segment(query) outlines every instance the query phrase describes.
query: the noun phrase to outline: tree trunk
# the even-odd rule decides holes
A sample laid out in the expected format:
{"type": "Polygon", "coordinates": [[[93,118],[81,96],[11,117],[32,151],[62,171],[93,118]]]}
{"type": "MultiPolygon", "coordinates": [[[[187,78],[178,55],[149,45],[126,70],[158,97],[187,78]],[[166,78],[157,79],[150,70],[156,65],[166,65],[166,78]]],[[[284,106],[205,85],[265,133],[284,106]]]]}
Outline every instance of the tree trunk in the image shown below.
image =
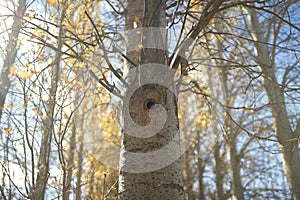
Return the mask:
{"type": "Polygon", "coordinates": [[[197,175],[198,183],[198,189],[199,187],[198,194],[199,200],[206,200],[204,192],[205,190],[204,182],[203,178],[204,180],[205,165],[202,159],[201,155],[200,146],[199,146],[201,143],[200,132],[201,131],[197,130],[197,160],[198,176],[197,175]]]}
{"type": "Polygon", "coordinates": [[[190,200],[194,199],[193,196],[193,184],[192,169],[190,156],[191,154],[190,152],[192,151],[187,150],[183,156],[183,161],[182,161],[184,165],[183,171],[184,177],[183,179],[184,183],[185,188],[186,186],[185,193],[185,200],[190,200]]]}
{"type": "Polygon", "coordinates": [[[234,130],[234,126],[231,120],[231,113],[228,107],[231,107],[234,101],[233,102],[232,98],[236,98],[229,93],[230,89],[228,86],[228,75],[226,69],[223,68],[221,72],[225,92],[224,96],[225,106],[225,113],[224,118],[225,118],[224,122],[224,126],[226,133],[225,135],[227,148],[227,153],[229,157],[230,169],[230,174],[232,186],[232,199],[235,200],[244,200],[244,189],[242,184],[240,172],[241,170],[241,159],[239,153],[238,154],[237,143],[238,131],[234,130]]]}
{"type": "MultiPolygon", "coordinates": [[[[241,160],[237,147],[237,139],[239,132],[236,130],[234,130],[234,126],[231,120],[231,111],[227,108],[233,106],[234,99],[235,97],[229,93],[230,89],[228,86],[228,77],[227,70],[223,68],[222,68],[221,72],[223,84],[225,92],[224,96],[225,106],[224,127],[226,132],[225,137],[226,137],[227,153],[229,157],[230,168],[230,172],[232,187],[232,199],[235,200],[244,200],[244,189],[242,184],[240,172],[241,170],[241,160]]],[[[222,49],[224,48],[220,48],[218,49],[222,49]]]]}
{"type": "Polygon", "coordinates": [[[261,71],[264,78],[264,85],[269,101],[271,108],[272,113],[276,126],[276,134],[278,141],[279,148],[281,149],[281,153],[283,160],[283,167],[286,175],[290,190],[294,200],[300,200],[300,164],[298,143],[298,139],[299,135],[292,130],[285,104],[284,95],[283,91],[280,87],[276,78],[275,72],[275,68],[274,64],[271,59],[267,44],[268,42],[264,35],[263,29],[258,20],[256,13],[252,10],[248,9],[250,16],[250,20],[249,20],[252,30],[251,35],[255,41],[256,55],[255,57],[256,61],[260,66],[261,71]]]}
{"type": "MultiPolygon", "coordinates": [[[[216,199],[219,200],[225,199],[224,196],[224,187],[223,189],[224,181],[224,162],[223,164],[222,158],[220,154],[220,145],[219,141],[216,141],[216,143],[214,147],[214,151],[215,167],[216,185],[216,199]]],[[[216,135],[215,140],[218,140],[218,136],[217,137],[216,135]]],[[[213,131],[216,133],[219,131],[217,130],[213,131]]],[[[215,126],[214,129],[216,129],[215,126]]]]}
{"type": "MultiPolygon", "coordinates": [[[[119,193],[119,199],[151,199],[155,200],[160,199],[183,199],[184,195],[183,191],[181,173],[180,147],[178,134],[179,130],[177,111],[177,103],[175,94],[164,86],[153,83],[137,85],[136,91],[132,88],[128,88],[124,95],[128,96],[128,102],[123,102],[123,107],[124,129],[122,137],[120,160],[119,193]],[[147,135],[149,130],[154,131],[151,128],[147,131],[147,127],[165,120],[154,117],[160,115],[161,111],[166,113],[165,122],[162,128],[154,135],[144,138],[133,136],[132,121],[138,129],[140,135],[147,135]]],[[[146,46],[151,45],[161,46],[161,44],[150,42],[151,38],[146,34],[156,30],[148,27],[161,27],[165,28],[166,22],[164,10],[165,0],[127,0],[126,30],[137,28],[143,28],[142,30],[137,29],[136,35],[143,34],[140,41],[143,46],[137,45],[136,50],[131,51],[127,48],[127,55],[131,61],[137,64],[148,64],[148,74],[140,73],[145,71],[138,71],[143,68],[127,64],[126,67],[128,72],[134,68],[137,72],[132,75],[139,75],[134,77],[130,76],[130,73],[125,74],[125,79],[131,81],[138,80],[141,84],[145,79],[153,76],[153,79],[157,78],[152,72],[152,67],[157,66],[154,64],[166,65],[167,50],[153,49],[146,46]]],[[[127,35],[128,46],[137,44],[132,44],[137,36],[131,35],[127,35]]],[[[162,41],[165,41],[167,35],[162,35],[162,41]]],[[[155,39],[160,38],[160,33],[155,39]]],[[[130,83],[130,87],[135,84],[130,83]]]]}
{"type": "MultiPolygon", "coordinates": [[[[83,164],[83,146],[84,148],[82,140],[83,138],[83,132],[79,133],[81,134],[79,138],[78,139],[79,145],[78,160],[78,164],[76,176],[76,189],[75,193],[76,197],[75,199],[77,200],[81,200],[82,199],[81,194],[81,186],[82,182],[81,180],[82,176],[83,164]]],[[[81,127],[83,126],[81,125],[80,125],[81,127]]]]}
{"type": "Polygon", "coordinates": [[[240,172],[241,168],[239,155],[238,155],[236,147],[236,141],[234,142],[230,142],[228,145],[228,151],[230,162],[230,168],[231,168],[230,172],[232,184],[232,199],[235,200],[243,200],[244,198],[244,191],[241,180],[240,172]]]}
{"type": "MultiPolygon", "coordinates": [[[[76,144],[76,125],[75,120],[74,121],[73,119],[72,130],[69,145],[68,155],[67,156],[67,164],[66,166],[62,166],[64,167],[64,172],[67,174],[64,176],[65,180],[65,184],[63,184],[63,199],[65,200],[69,200],[69,197],[71,193],[72,186],[72,182],[74,163],[74,159],[76,144]]],[[[75,113],[74,117],[76,120],[76,115],[75,113]]],[[[77,106],[76,103],[75,105],[77,106]]]]}
{"type": "MultiPolygon", "coordinates": [[[[32,199],[37,200],[42,200],[44,199],[49,173],[50,152],[51,150],[52,135],[54,127],[54,115],[56,102],[56,94],[58,86],[59,77],[60,71],[60,66],[62,55],[61,51],[63,43],[63,37],[64,31],[61,27],[59,31],[58,42],[58,48],[56,55],[56,59],[53,66],[51,77],[52,77],[51,82],[50,90],[49,95],[50,93],[49,99],[46,106],[47,110],[47,117],[43,120],[42,131],[42,136],[40,150],[38,165],[38,170],[36,182],[33,189],[32,194],[32,199]]],[[[60,20],[62,26],[65,16],[65,8],[63,8],[60,20]]]]}
{"type": "Polygon", "coordinates": [[[19,0],[18,7],[14,15],[12,30],[10,34],[9,35],[9,39],[8,44],[6,48],[6,54],[3,65],[0,78],[0,122],[1,120],[2,114],[7,94],[11,84],[9,76],[11,72],[11,68],[15,61],[17,54],[18,49],[17,44],[20,31],[23,23],[23,19],[26,8],[26,0],[19,0]]]}
{"type": "MultiPolygon", "coordinates": [[[[244,189],[242,184],[240,172],[241,170],[241,159],[238,152],[237,147],[237,142],[238,132],[235,132],[233,124],[231,120],[231,111],[227,108],[233,106],[236,97],[229,91],[232,91],[229,84],[228,77],[228,72],[226,68],[222,67],[219,72],[222,83],[223,95],[224,108],[225,112],[224,119],[224,128],[226,133],[225,136],[227,148],[227,154],[229,158],[230,170],[230,174],[232,186],[231,191],[232,189],[232,200],[244,200],[244,189]]],[[[220,60],[216,60],[216,65],[224,66],[226,65],[225,60],[223,53],[223,49],[226,49],[221,42],[217,42],[217,46],[219,51],[219,56],[220,60]]],[[[222,32],[224,28],[222,27],[223,21],[217,20],[215,24],[216,29],[218,32],[222,32]]],[[[220,199],[225,199],[224,194],[220,199]]],[[[223,172],[223,179],[225,174],[223,172]]]]}

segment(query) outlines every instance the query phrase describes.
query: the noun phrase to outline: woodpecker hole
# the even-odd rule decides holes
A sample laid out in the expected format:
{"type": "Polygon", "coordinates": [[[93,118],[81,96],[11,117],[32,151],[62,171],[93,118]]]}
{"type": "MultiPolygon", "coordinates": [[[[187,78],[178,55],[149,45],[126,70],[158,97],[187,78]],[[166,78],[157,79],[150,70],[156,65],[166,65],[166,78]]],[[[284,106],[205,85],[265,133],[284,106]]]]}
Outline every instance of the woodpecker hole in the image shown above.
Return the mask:
{"type": "Polygon", "coordinates": [[[154,107],[156,103],[153,99],[148,99],[150,100],[146,100],[144,103],[144,105],[145,109],[149,110],[153,108],[154,107]]]}

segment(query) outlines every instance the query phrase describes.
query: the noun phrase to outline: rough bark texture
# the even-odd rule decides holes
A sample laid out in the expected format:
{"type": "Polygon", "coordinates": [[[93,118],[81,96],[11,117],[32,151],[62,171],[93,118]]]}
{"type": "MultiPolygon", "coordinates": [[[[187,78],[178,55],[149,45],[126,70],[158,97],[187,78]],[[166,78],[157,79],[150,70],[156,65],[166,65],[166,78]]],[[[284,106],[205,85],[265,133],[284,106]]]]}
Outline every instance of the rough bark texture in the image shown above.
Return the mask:
{"type": "Polygon", "coordinates": [[[279,85],[275,73],[275,67],[273,62],[271,59],[270,53],[267,46],[268,42],[265,36],[263,29],[258,20],[256,13],[252,9],[247,9],[250,15],[250,19],[249,21],[251,26],[252,32],[251,31],[252,36],[255,41],[256,55],[255,59],[260,66],[261,71],[264,78],[264,86],[269,99],[270,104],[272,113],[276,127],[276,133],[278,141],[279,148],[281,149],[281,153],[283,161],[283,166],[288,182],[290,190],[293,196],[294,200],[300,200],[300,163],[299,154],[298,139],[299,135],[292,130],[288,115],[284,98],[284,94],[282,89],[279,85]]]}
{"type": "MultiPolygon", "coordinates": [[[[140,126],[146,126],[150,121],[150,109],[146,106],[149,99],[154,102],[163,106],[167,112],[167,119],[161,131],[155,135],[148,138],[138,138],[127,134],[128,119],[124,119],[124,131],[122,136],[119,187],[119,194],[118,198],[121,200],[134,199],[151,199],[155,200],[160,199],[183,199],[183,191],[181,173],[181,163],[180,159],[175,160],[172,164],[161,169],[156,170],[143,173],[136,173],[128,172],[128,167],[132,164],[128,158],[128,152],[140,153],[144,155],[143,159],[148,161],[146,165],[155,165],[154,160],[147,153],[156,151],[168,144],[175,136],[179,129],[177,114],[177,102],[174,94],[161,85],[155,84],[148,84],[140,87],[133,93],[130,99],[129,104],[130,115],[133,121],[140,126]]],[[[128,30],[137,27],[165,27],[165,16],[163,8],[165,3],[163,0],[128,0],[127,3],[126,29],[128,30]]],[[[163,50],[153,49],[144,49],[137,51],[127,52],[127,56],[134,62],[138,64],[155,63],[166,64],[166,54],[163,50]]],[[[179,153],[180,150],[179,141],[178,142],[174,154],[179,153]]],[[[134,66],[128,63],[126,67],[127,71],[134,66]]],[[[142,44],[146,41],[141,41],[142,44]]],[[[125,80],[127,78],[125,73],[125,80]]]]}
{"type": "Polygon", "coordinates": [[[5,102],[10,86],[11,85],[9,76],[11,72],[11,68],[15,61],[17,54],[18,48],[18,44],[17,44],[20,31],[23,23],[23,19],[26,8],[26,0],[20,0],[18,4],[19,4],[17,9],[14,15],[14,20],[11,33],[9,35],[9,39],[8,44],[6,48],[6,54],[3,65],[0,78],[0,122],[1,120],[2,114],[4,107],[5,102]]]}

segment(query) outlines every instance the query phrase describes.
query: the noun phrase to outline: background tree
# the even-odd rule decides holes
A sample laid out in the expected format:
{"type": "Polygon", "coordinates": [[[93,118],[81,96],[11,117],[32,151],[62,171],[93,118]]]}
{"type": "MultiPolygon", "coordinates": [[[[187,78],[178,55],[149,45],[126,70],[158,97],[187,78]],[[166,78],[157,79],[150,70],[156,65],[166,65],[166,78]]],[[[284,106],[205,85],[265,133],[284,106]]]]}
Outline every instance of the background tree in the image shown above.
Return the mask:
{"type": "Polygon", "coordinates": [[[0,94],[0,121],[1,119],[3,110],[4,110],[5,99],[6,99],[11,84],[10,80],[10,76],[12,69],[14,63],[17,56],[18,51],[19,47],[18,45],[19,35],[23,24],[23,20],[24,14],[26,10],[26,0],[20,0],[17,5],[14,5],[18,8],[17,9],[14,13],[13,22],[10,32],[8,41],[5,54],[6,54],[3,63],[0,79],[0,89],[1,87],[0,94]]]}
{"type": "MultiPolygon", "coordinates": [[[[279,45],[281,39],[277,39],[279,36],[280,29],[286,26],[284,19],[285,19],[290,6],[293,6],[294,1],[289,1],[285,4],[284,8],[274,12],[278,17],[271,16],[275,21],[267,23],[268,27],[266,33],[261,32],[263,26],[259,19],[258,14],[250,7],[246,7],[249,15],[249,33],[253,40],[256,53],[251,55],[258,66],[258,72],[263,77],[264,87],[269,100],[269,102],[276,127],[276,134],[283,161],[284,170],[287,177],[290,189],[293,195],[293,199],[300,199],[300,174],[298,170],[300,166],[299,145],[300,121],[296,119],[296,122],[291,124],[291,120],[287,111],[286,101],[287,102],[291,101],[289,99],[285,99],[285,96],[289,96],[289,92],[290,88],[296,89],[294,83],[295,75],[292,75],[298,62],[293,55],[291,58],[291,63],[287,63],[282,66],[284,73],[284,77],[282,83],[279,83],[277,72],[278,72],[276,61],[277,54],[281,54],[281,51],[274,48],[268,49],[268,43],[279,45]],[[291,75],[291,79],[286,77],[291,75]],[[292,66],[284,67],[287,65],[291,65],[292,66]]],[[[282,33],[281,37],[286,38],[289,42],[289,37],[282,33]]],[[[293,30],[291,30],[291,35],[295,34],[293,30]]],[[[296,96],[290,98],[297,98],[296,96]]]]}

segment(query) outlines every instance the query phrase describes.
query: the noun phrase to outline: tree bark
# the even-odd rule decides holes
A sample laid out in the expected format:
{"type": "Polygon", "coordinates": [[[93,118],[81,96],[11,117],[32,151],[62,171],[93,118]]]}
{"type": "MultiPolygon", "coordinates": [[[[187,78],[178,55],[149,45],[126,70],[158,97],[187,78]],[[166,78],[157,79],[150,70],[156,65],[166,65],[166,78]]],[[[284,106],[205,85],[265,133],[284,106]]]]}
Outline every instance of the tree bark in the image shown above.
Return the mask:
{"type": "Polygon", "coordinates": [[[5,101],[11,84],[9,74],[10,76],[12,66],[14,63],[17,55],[18,49],[17,45],[18,39],[23,22],[23,19],[26,8],[26,0],[19,0],[18,6],[16,12],[15,12],[13,21],[12,30],[10,34],[9,35],[9,40],[6,49],[6,54],[3,65],[0,78],[0,122],[1,120],[2,114],[4,107],[5,101]]]}
{"type": "Polygon", "coordinates": [[[250,9],[248,9],[250,16],[249,22],[251,27],[251,35],[254,41],[256,52],[255,58],[256,62],[260,65],[260,69],[264,78],[264,87],[268,96],[272,114],[276,125],[276,134],[278,141],[278,145],[281,150],[281,154],[283,161],[283,167],[286,175],[290,190],[294,200],[300,200],[300,163],[299,154],[298,139],[299,135],[294,131],[292,129],[289,119],[284,98],[284,94],[282,89],[279,85],[276,77],[274,64],[271,59],[270,53],[267,46],[268,42],[264,34],[262,26],[258,21],[258,17],[254,11],[250,9]]]}
{"type": "MultiPolygon", "coordinates": [[[[129,105],[125,102],[123,106],[124,110],[129,106],[130,116],[135,123],[141,127],[148,125],[150,120],[150,115],[152,103],[162,105],[165,109],[167,113],[167,118],[163,128],[155,135],[147,138],[140,138],[129,135],[129,119],[125,118],[129,113],[124,112],[124,130],[122,136],[120,163],[119,190],[118,196],[120,200],[135,199],[171,199],[182,200],[184,196],[182,184],[181,171],[181,162],[180,158],[175,160],[169,165],[159,169],[137,173],[130,171],[130,167],[135,166],[135,162],[130,157],[131,153],[141,155],[145,166],[136,166],[139,168],[146,169],[157,164],[155,159],[152,156],[152,152],[155,152],[171,142],[179,131],[177,112],[177,102],[174,94],[159,84],[142,85],[134,92],[130,98],[129,105]],[[152,102],[147,102],[150,98],[152,102]]],[[[165,0],[127,0],[126,29],[140,28],[155,27],[161,27],[165,28],[166,22],[164,10],[165,0]]],[[[164,50],[143,48],[137,51],[132,51],[126,53],[130,60],[137,64],[155,63],[165,65],[167,53],[164,50]]],[[[169,152],[170,156],[180,153],[179,139],[175,139],[177,143],[175,142],[173,152],[169,152]]],[[[125,72],[135,67],[127,63],[125,72]]],[[[144,44],[148,38],[143,37],[141,44],[144,44]]],[[[125,74],[125,79],[128,80],[128,74],[125,74]]],[[[168,160],[168,155],[162,155],[168,160]]],[[[128,39],[129,44],[131,39],[128,39]]]]}

